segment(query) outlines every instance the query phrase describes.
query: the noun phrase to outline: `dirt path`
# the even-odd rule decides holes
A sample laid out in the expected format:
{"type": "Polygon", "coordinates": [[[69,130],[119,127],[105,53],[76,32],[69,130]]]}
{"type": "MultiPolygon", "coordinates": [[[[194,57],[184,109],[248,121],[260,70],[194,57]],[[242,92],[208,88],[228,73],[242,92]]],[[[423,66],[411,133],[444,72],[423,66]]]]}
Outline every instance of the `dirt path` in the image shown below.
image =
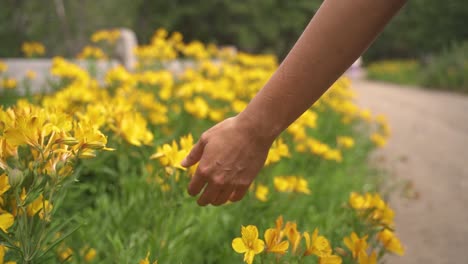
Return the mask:
{"type": "Polygon", "coordinates": [[[468,263],[466,255],[468,251],[468,96],[419,89],[359,80],[354,80],[353,87],[358,91],[358,103],[376,112],[386,114],[392,127],[392,136],[386,148],[378,152],[383,167],[397,180],[410,181],[413,185],[413,190],[419,197],[408,199],[396,194],[391,199],[390,203],[396,212],[397,232],[406,248],[406,255],[402,257],[390,257],[388,263],[393,264],[439,264],[468,263]]]}

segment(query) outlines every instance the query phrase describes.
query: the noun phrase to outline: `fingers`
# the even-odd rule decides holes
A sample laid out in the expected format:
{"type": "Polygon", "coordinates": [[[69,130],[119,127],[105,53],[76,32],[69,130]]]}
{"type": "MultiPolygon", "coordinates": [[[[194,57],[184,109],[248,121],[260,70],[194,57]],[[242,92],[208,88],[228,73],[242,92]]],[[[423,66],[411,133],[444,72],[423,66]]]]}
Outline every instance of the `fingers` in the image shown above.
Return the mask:
{"type": "Polygon", "coordinates": [[[204,150],[205,144],[206,146],[205,140],[200,139],[194,146],[190,152],[184,159],[181,163],[182,166],[185,167],[189,167],[195,164],[201,159],[204,150]]]}
{"type": "Polygon", "coordinates": [[[207,182],[208,177],[209,173],[208,169],[202,164],[200,164],[197,169],[188,186],[188,192],[191,196],[195,196],[198,195],[203,188],[207,182]]]}
{"type": "Polygon", "coordinates": [[[244,186],[239,188],[237,188],[234,192],[233,191],[228,199],[228,200],[232,202],[236,202],[239,201],[244,197],[248,190],[248,186],[244,186]]]}
{"type": "Polygon", "coordinates": [[[218,206],[223,204],[227,202],[230,196],[234,189],[235,188],[231,186],[227,186],[221,190],[217,197],[211,204],[218,206]]]}
{"type": "Polygon", "coordinates": [[[215,200],[220,192],[220,186],[218,185],[212,184],[208,184],[202,194],[197,201],[197,202],[200,206],[204,206],[210,203],[215,200]]]}

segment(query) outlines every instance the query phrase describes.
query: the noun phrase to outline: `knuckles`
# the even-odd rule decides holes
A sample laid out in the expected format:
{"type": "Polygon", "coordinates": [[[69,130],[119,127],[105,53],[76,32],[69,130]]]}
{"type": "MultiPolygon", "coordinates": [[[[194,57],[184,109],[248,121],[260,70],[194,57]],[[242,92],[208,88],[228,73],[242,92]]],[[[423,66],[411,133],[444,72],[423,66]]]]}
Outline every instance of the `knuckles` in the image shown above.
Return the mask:
{"type": "Polygon", "coordinates": [[[220,187],[224,185],[225,185],[226,182],[223,177],[216,177],[212,179],[212,182],[215,186],[220,187]]]}
{"type": "Polygon", "coordinates": [[[202,133],[202,134],[199,140],[201,144],[205,145],[208,141],[209,136],[208,136],[207,132],[206,132],[202,133]]]}
{"type": "Polygon", "coordinates": [[[209,177],[209,172],[210,170],[208,166],[204,165],[199,165],[197,169],[197,174],[201,177],[205,178],[209,177]]]}

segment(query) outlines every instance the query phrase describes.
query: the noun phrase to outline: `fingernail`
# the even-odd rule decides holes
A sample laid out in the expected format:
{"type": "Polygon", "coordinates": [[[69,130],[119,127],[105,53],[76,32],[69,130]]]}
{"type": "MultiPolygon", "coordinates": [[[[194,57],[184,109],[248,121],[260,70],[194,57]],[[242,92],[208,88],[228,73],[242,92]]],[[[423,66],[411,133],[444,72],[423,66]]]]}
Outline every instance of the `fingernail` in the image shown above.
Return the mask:
{"type": "Polygon", "coordinates": [[[181,163],[181,166],[186,167],[187,165],[187,160],[188,159],[184,158],[181,163]]]}

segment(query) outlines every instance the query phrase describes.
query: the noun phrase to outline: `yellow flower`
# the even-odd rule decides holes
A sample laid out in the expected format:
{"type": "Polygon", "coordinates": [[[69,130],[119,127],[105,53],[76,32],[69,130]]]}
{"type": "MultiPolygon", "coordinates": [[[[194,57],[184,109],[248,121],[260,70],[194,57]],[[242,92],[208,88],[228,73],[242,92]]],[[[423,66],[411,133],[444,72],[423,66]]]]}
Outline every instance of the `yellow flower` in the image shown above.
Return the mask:
{"type": "Polygon", "coordinates": [[[207,117],[210,111],[209,110],[209,105],[202,97],[196,96],[193,101],[187,101],[184,103],[184,107],[187,112],[196,117],[200,119],[203,119],[207,117]]]}
{"type": "Polygon", "coordinates": [[[377,237],[378,239],[387,250],[391,252],[401,256],[404,255],[404,249],[401,244],[400,240],[397,238],[393,232],[387,229],[384,229],[384,230],[378,233],[377,237]]]}
{"type": "Polygon", "coordinates": [[[368,237],[367,235],[361,238],[359,238],[355,232],[352,232],[350,236],[351,237],[345,237],[343,241],[346,246],[351,250],[353,258],[357,258],[361,252],[365,252],[366,251],[368,246],[366,241],[368,237]]]}
{"type": "Polygon", "coordinates": [[[239,100],[236,100],[232,102],[231,106],[234,112],[239,113],[243,111],[247,106],[247,103],[243,101],[239,100]]]}
{"type": "Polygon", "coordinates": [[[182,161],[185,157],[188,154],[186,150],[184,150],[180,151],[176,141],[172,141],[172,145],[168,144],[164,144],[162,147],[157,147],[157,152],[150,157],[150,159],[158,159],[161,164],[162,165],[166,167],[178,168],[179,169],[186,170],[186,168],[182,167],[181,164],[182,161]]]}
{"type": "Polygon", "coordinates": [[[367,122],[371,122],[372,120],[372,114],[370,110],[368,109],[364,109],[366,110],[363,110],[359,113],[361,118],[365,121],[367,122]]]}
{"type": "Polygon", "coordinates": [[[33,80],[36,79],[37,75],[37,73],[36,72],[31,70],[27,70],[26,74],[25,74],[27,79],[33,80]]]}
{"type": "Polygon", "coordinates": [[[6,254],[7,249],[4,245],[0,245],[0,264],[16,264],[16,262],[12,261],[5,262],[4,258],[5,256],[5,252],[6,254]]]}
{"type": "Polygon", "coordinates": [[[248,225],[247,227],[242,226],[241,231],[242,237],[235,238],[232,242],[232,246],[234,250],[238,253],[244,253],[244,261],[249,264],[252,264],[255,255],[263,252],[265,245],[264,241],[258,239],[258,232],[257,227],[252,225],[248,225]]]}
{"type": "Polygon", "coordinates": [[[52,210],[53,208],[52,204],[47,200],[44,200],[42,193],[38,198],[35,199],[32,203],[27,206],[27,212],[28,216],[33,216],[39,213],[40,218],[44,220],[44,211],[47,216],[46,221],[48,217],[49,219],[49,214],[52,210]],[[46,208],[45,209],[45,210],[42,209],[46,208]]]}
{"type": "Polygon", "coordinates": [[[372,204],[372,196],[368,193],[364,196],[361,195],[355,192],[352,192],[350,195],[349,202],[352,208],[358,210],[371,208],[372,204]]]}
{"type": "Polygon", "coordinates": [[[105,53],[100,48],[91,46],[85,46],[81,52],[77,56],[78,59],[106,59],[107,57],[105,53]]]}
{"type": "Polygon", "coordinates": [[[10,78],[5,78],[3,81],[2,86],[6,89],[15,89],[17,87],[17,83],[16,79],[10,78]]]}
{"type": "Polygon", "coordinates": [[[0,216],[0,229],[4,231],[2,232],[8,233],[8,228],[9,228],[13,225],[14,221],[14,217],[12,214],[8,213],[1,213],[0,216]]]}
{"type": "Polygon", "coordinates": [[[22,44],[22,50],[26,57],[32,57],[37,56],[44,55],[45,51],[45,49],[44,45],[38,42],[26,42],[22,44]]]}
{"type": "Polygon", "coordinates": [[[269,165],[270,164],[275,163],[281,160],[281,158],[286,157],[290,157],[290,154],[287,143],[286,145],[280,137],[279,139],[275,140],[272,145],[269,151],[267,158],[265,162],[265,166],[269,165]]]}
{"type": "Polygon", "coordinates": [[[0,177],[0,195],[4,194],[5,192],[9,190],[11,186],[10,187],[8,176],[6,174],[2,174],[0,177]]]}
{"type": "Polygon", "coordinates": [[[289,241],[280,241],[282,240],[281,235],[281,231],[278,231],[280,230],[273,228],[271,228],[266,230],[264,235],[266,246],[266,251],[268,252],[281,254],[285,254],[288,249],[289,245],[289,241]]]}
{"type": "Polygon", "coordinates": [[[67,248],[60,250],[58,254],[61,261],[65,261],[70,259],[72,256],[74,252],[73,251],[71,248],[67,247],[67,248]]]}
{"type": "Polygon", "coordinates": [[[90,248],[87,252],[84,257],[84,259],[86,262],[90,262],[94,260],[97,254],[97,252],[94,248],[90,248]]]}
{"type": "Polygon", "coordinates": [[[267,199],[269,191],[269,190],[267,186],[260,184],[259,184],[256,189],[255,194],[256,198],[261,201],[264,202],[266,202],[268,198],[267,199]]]}
{"type": "Polygon", "coordinates": [[[384,147],[387,143],[387,141],[385,137],[377,133],[373,133],[371,136],[371,141],[378,147],[384,147]]]}
{"type": "MultiPolygon", "coordinates": [[[[150,253],[148,252],[145,258],[145,259],[140,260],[139,263],[140,264],[150,264],[150,260],[149,259],[150,253]]],[[[157,261],[154,261],[153,264],[157,264],[157,261]]]]}
{"type": "Polygon", "coordinates": [[[352,137],[344,136],[340,136],[338,137],[337,138],[337,142],[338,146],[340,146],[347,149],[352,148],[354,145],[354,139],[352,137]]]}
{"type": "Polygon", "coordinates": [[[342,260],[340,256],[334,255],[329,255],[327,256],[319,257],[319,264],[341,264],[342,262],[342,260]]]}
{"type": "Polygon", "coordinates": [[[141,114],[137,112],[129,112],[119,116],[121,117],[117,120],[116,132],[120,134],[125,140],[131,144],[136,146],[140,146],[144,144],[146,145],[150,145],[154,137],[147,127],[147,122],[145,118],[141,114]]]}
{"type": "Polygon", "coordinates": [[[281,215],[276,219],[275,224],[275,228],[276,232],[278,235],[278,239],[281,240],[282,240],[285,235],[285,229],[283,229],[283,225],[284,223],[282,215],[281,215]]]}
{"type": "Polygon", "coordinates": [[[363,251],[359,253],[359,259],[358,257],[359,264],[377,264],[377,255],[376,251],[372,251],[371,255],[369,256],[368,257],[367,252],[363,251]]]}
{"type": "Polygon", "coordinates": [[[319,232],[317,228],[316,228],[313,233],[311,238],[309,234],[310,233],[305,232],[304,235],[306,242],[306,251],[304,252],[304,256],[312,255],[313,254],[319,257],[331,256],[332,250],[329,241],[323,236],[319,236],[318,233],[319,232]]]}
{"type": "Polygon", "coordinates": [[[310,194],[311,192],[309,188],[308,189],[308,184],[307,180],[301,177],[297,176],[278,176],[274,178],[274,184],[277,191],[282,192],[295,192],[299,193],[310,194]]]}
{"type": "Polygon", "coordinates": [[[323,157],[327,160],[333,160],[337,162],[341,162],[342,160],[342,155],[340,150],[334,149],[328,149],[323,155],[323,157]]]}
{"type": "Polygon", "coordinates": [[[284,233],[287,237],[292,247],[292,252],[295,254],[297,250],[300,243],[302,237],[301,233],[297,230],[297,223],[287,222],[284,229],[284,233]]]}
{"type": "Polygon", "coordinates": [[[120,36],[120,30],[116,29],[112,29],[114,30],[100,30],[93,33],[91,37],[91,41],[95,43],[98,42],[105,41],[112,45],[112,43],[113,45],[120,36]]]}
{"type": "Polygon", "coordinates": [[[0,73],[5,72],[7,69],[8,71],[8,65],[2,61],[0,61],[0,73]]]}

